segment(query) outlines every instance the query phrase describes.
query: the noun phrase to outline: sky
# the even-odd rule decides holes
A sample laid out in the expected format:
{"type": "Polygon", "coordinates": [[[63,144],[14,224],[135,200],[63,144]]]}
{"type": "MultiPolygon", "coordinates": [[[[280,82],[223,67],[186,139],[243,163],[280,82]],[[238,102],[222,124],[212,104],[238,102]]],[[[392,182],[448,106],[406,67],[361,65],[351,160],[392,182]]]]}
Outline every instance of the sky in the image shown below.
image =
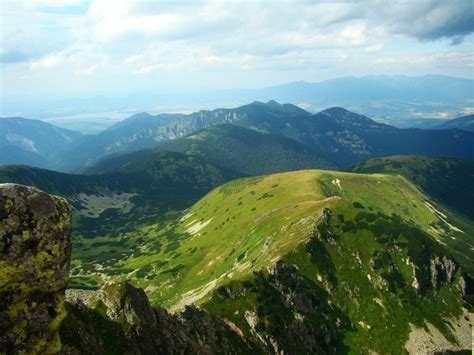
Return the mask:
{"type": "Polygon", "coordinates": [[[144,91],[184,88],[218,89],[239,88],[257,88],[301,80],[316,82],[336,77],[387,74],[413,75],[440,74],[474,79],[474,4],[473,0],[427,1],[238,1],[64,0],[1,0],[1,41],[0,54],[1,100],[83,97],[98,95],[121,95],[144,91]]]}

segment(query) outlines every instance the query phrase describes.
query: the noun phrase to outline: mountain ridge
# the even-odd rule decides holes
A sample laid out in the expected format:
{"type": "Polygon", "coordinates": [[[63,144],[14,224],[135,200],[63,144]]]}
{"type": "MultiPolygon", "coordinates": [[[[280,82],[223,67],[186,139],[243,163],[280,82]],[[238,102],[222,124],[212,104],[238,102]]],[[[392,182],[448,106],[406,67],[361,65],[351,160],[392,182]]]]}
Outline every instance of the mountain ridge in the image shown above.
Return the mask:
{"type": "Polygon", "coordinates": [[[0,120],[0,149],[5,150],[5,153],[0,156],[0,164],[13,163],[24,163],[44,168],[51,167],[55,167],[61,151],[81,140],[84,136],[80,133],[59,127],[42,121],[20,117],[2,117],[0,120]]]}
{"type": "Polygon", "coordinates": [[[455,118],[432,128],[433,129],[459,129],[474,132],[474,114],[469,115],[455,118]]]}
{"type": "Polygon", "coordinates": [[[155,146],[154,151],[175,151],[198,157],[220,167],[237,171],[243,175],[258,175],[307,168],[329,168],[334,167],[321,153],[301,143],[286,137],[260,133],[258,131],[227,124],[223,124],[204,129],[185,137],[159,143],[155,146]]]}

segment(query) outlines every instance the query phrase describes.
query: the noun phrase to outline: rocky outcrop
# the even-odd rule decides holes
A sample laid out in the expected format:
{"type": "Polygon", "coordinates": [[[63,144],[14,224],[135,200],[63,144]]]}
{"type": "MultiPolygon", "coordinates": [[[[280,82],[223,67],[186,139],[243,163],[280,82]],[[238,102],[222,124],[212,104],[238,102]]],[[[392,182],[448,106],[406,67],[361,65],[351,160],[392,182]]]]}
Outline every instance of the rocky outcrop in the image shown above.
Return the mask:
{"type": "Polygon", "coordinates": [[[220,319],[204,311],[193,306],[188,307],[180,314],[174,315],[161,308],[152,308],[144,291],[124,281],[108,282],[98,293],[96,300],[88,307],[78,300],[67,304],[68,314],[61,328],[61,337],[63,341],[63,347],[62,354],[105,354],[109,353],[120,354],[216,354],[247,353],[253,350],[244,342],[243,338],[220,319]]]}
{"type": "Polygon", "coordinates": [[[0,353],[55,353],[60,350],[59,327],[65,315],[64,294],[68,279],[71,255],[71,214],[67,203],[64,199],[47,194],[35,188],[12,184],[0,184],[0,353]]]}

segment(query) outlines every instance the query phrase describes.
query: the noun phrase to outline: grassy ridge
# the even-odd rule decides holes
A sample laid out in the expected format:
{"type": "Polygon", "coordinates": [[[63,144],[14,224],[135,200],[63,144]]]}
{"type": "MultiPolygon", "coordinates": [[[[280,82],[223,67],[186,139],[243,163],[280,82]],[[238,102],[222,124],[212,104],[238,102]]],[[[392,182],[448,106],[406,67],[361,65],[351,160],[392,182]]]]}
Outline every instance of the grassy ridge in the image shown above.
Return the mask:
{"type": "Polygon", "coordinates": [[[403,176],[415,184],[433,200],[442,218],[444,216],[462,231],[453,235],[449,233],[442,240],[455,255],[458,260],[464,265],[464,269],[470,273],[471,277],[474,277],[474,242],[472,238],[474,234],[474,191],[473,187],[474,177],[474,163],[469,161],[459,159],[426,157],[409,155],[411,156],[396,156],[372,159],[355,165],[351,170],[361,173],[379,173],[403,176]]]}
{"type": "Polygon", "coordinates": [[[353,172],[368,173],[399,174],[405,177],[416,184],[430,196],[435,199],[440,203],[466,217],[474,220],[474,189],[472,189],[474,178],[474,162],[459,159],[447,158],[427,157],[408,155],[406,156],[397,156],[371,159],[355,165],[352,169],[353,172]]]}
{"type": "Polygon", "coordinates": [[[417,227],[405,222],[397,215],[388,216],[381,213],[375,213],[362,206],[356,209],[348,201],[337,204],[331,211],[327,223],[320,224],[313,237],[284,256],[275,267],[254,274],[245,280],[230,282],[217,289],[202,306],[209,311],[233,322],[250,339],[257,343],[278,344],[279,349],[291,353],[321,352],[326,353],[367,353],[374,351],[381,353],[404,353],[404,345],[409,338],[410,324],[422,328],[428,322],[434,325],[449,340],[455,342],[452,329],[444,319],[461,317],[463,302],[459,286],[460,272],[449,279],[444,273],[435,287],[432,282],[431,263],[438,258],[449,260],[449,254],[430,236],[417,227]],[[251,314],[254,321],[253,327],[249,321],[251,314]],[[314,344],[309,339],[317,339],[314,344]]]}
{"type": "MultiPolygon", "coordinates": [[[[412,184],[400,176],[380,175],[368,175],[312,170],[301,171],[235,180],[213,190],[186,212],[174,219],[144,226],[123,236],[127,240],[139,240],[137,251],[130,257],[120,258],[109,268],[103,271],[101,277],[112,276],[114,268],[134,279],[137,284],[145,288],[153,301],[167,307],[176,306],[203,299],[216,287],[232,279],[246,278],[256,271],[269,266],[299,245],[304,244],[310,238],[314,225],[324,208],[333,208],[349,201],[349,209],[341,214],[357,210],[352,203],[363,206],[371,213],[390,216],[397,215],[406,223],[426,232],[433,238],[441,242],[458,234],[455,230],[451,229],[427,203],[428,199],[412,184]]],[[[80,277],[89,277],[88,273],[79,272],[80,277]]]]}

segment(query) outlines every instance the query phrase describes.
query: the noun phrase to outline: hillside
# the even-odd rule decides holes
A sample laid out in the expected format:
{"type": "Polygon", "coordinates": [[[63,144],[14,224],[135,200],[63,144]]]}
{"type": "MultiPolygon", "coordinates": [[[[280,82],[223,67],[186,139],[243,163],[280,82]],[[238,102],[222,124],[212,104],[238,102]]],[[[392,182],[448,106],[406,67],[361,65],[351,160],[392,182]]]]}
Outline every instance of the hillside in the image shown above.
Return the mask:
{"type": "Polygon", "coordinates": [[[119,233],[124,230],[130,230],[152,219],[156,221],[170,211],[181,210],[189,206],[214,187],[240,175],[213,166],[197,158],[178,153],[166,152],[158,152],[147,159],[141,156],[125,168],[117,166],[115,171],[107,174],[88,176],[62,173],[19,165],[0,166],[0,183],[10,182],[38,187],[44,191],[66,197],[74,208],[75,236],[77,241],[79,235],[90,239],[110,232],[119,233]]]}
{"type": "Polygon", "coordinates": [[[29,119],[18,117],[2,117],[0,120],[0,149],[2,153],[0,156],[0,164],[26,164],[39,167],[48,168],[55,167],[60,154],[83,138],[80,133],[57,127],[53,125],[37,120],[29,119]]]}
{"type": "MultiPolygon", "coordinates": [[[[230,109],[203,110],[189,114],[162,114],[154,116],[146,113],[137,114],[110,127],[98,135],[90,135],[74,139],[66,135],[72,141],[56,143],[53,133],[52,144],[48,142],[49,153],[41,153],[30,138],[10,138],[5,147],[10,146],[13,141],[23,142],[22,152],[10,154],[4,163],[32,163],[37,155],[45,159],[47,167],[60,171],[75,172],[87,170],[102,160],[124,154],[163,145],[169,145],[171,150],[185,151],[189,145],[181,140],[176,143],[167,142],[186,137],[206,129],[220,125],[232,125],[251,130],[261,134],[269,134],[274,137],[258,136],[258,142],[241,146],[245,135],[250,137],[252,133],[244,133],[236,129],[226,128],[225,133],[222,128],[219,134],[234,135],[232,147],[224,147],[215,136],[215,130],[206,150],[212,151],[217,163],[227,156],[215,156],[222,149],[233,156],[244,155],[261,157],[261,161],[268,162],[272,159],[268,153],[270,145],[276,144],[277,159],[282,162],[276,165],[272,163],[257,170],[253,169],[256,160],[242,163],[240,168],[247,173],[254,174],[282,171],[286,165],[285,161],[296,159],[295,168],[318,167],[349,167],[355,163],[375,157],[404,154],[414,154],[430,156],[442,156],[474,160],[474,132],[459,130],[444,130],[399,129],[392,126],[376,122],[365,116],[335,106],[313,115],[297,106],[269,101],[267,103],[257,102],[230,109]],[[315,157],[309,157],[307,152],[315,152],[315,157]],[[289,142],[288,139],[301,143],[289,142]]],[[[44,166],[40,158],[35,165],[44,166]]]]}
{"type": "Polygon", "coordinates": [[[329,168],[333,165],[323,158],[320,153],[301,143],[284,137],[266,134],[232,125],[220,125],[202,130],[188,136],[160,143],[152,150],[128,154],[121,156],[108,158],[85,170],[86,174],[113,171],[117,165],[123,164],[128,169],[130,164],[139,159],[145,165],[148,158],[161,151],[171,151],[183,153],[202,159],[216,166],[235,171],[242,176],[249,175],[257,175],[309,168],[329,168]]]}
{"type": "Polygon", "coordinates": [[[229,320],[256,346],[283,349],[288,352],[313,351],[336,352],[351,349],[356,352],[382,351],[387,344],[398,352],[409,342],[411,330],[423,334],[422,325],[428,323],[453,343],[456,334],[442,320],[449,316],[453,323],[463,322],[461,279],[470,281],[458,268],[469,267],[462,258],[453,257],[443,244],[447,239],[457,238],[462,234],[452,220],[442,218],[434,202],[401,176],[356,174],[311,170],[235,180],[213,190],[183,214],[164,222],[153,223],[131,232],[116,235],[113,254],[95,240],[82,240],[84,251],[95,245],[95,254],[76,254],[72,271],[76,284],[100,284],[113,275],[124,275],[146,291],[153,303],[176,310],[189,303],[197,302],[210,312],[229,320]],[[126,248],[132,248],[133,252],[125,255],[126,248]]]}
{"type": "MultiPolygon", "coordinates": [[[[6,259],[2,261],[2,296],[5,321],[0,326],[6,336],[0,338],[0,347],[8,352],[83,353],[129,354],[184,353],[266,354],[271,353],[385,353],[387,349],[394,353],[464,353],[472,346],[471,329],[474,280],[463,272],[462,267],[443,245],[443,239],[457,235],[457,229],[442,217],[415,187],[402,177],[376,174],[368,175],[307,170],[296,172],[236,180],[215,189],[190,209],[172,228],[186,230],[184,239],[168,233],[151,244],[141,241],[141,256],[133,255],[118,264],[143,265],[128,272],[127,277],[144,284],[155,305],[151,304],[144,290],[130,285],[123,272],[118,280],[105,282],[99,291],[64,292],[69,275],[71,239],[71,215],[65,200],[29,187],[10,184],[1,185],[0,213],[6,220],[4,238],[6,259]],[[156,259],[149,252],[156,253],[165,238],[171,243],[162,254],[169,257],[156,259]],[[174,313],[170,313],[156,305],[171,302],[174,313]],[[399,204],[408,198],[413,205],[399,204]],[[187,304],[200,303],[200,308],[187,304]]],[[[96,276],[110,270],[110,264],[97,269],[96,276]]]]}
{"type": "Polygon", "coordinates": [[[283,117],[287,118],[300,115],[309,115],[309,113],[293,105],[282,105],[271,101],[266,104],[257,102],[232,109],[216,109],[212,111],[203,110],[189,114],[177,114],[173,115],[165,114],[153,116],[146,113],[135,115],[113,126],[96,136],[89,136],[87,140],[64,155],[60,168],[71,171],[84,166],[89,167],[105,156],[113,154],[130,152],[151,147],[160,141],[178,138],[188,135],[202,129],[221,124],[231,123],[249,118],[259,119],[265,117],[283,117]]]}
{"type": "Polygon", "coordinates": [[[306,123],[304,128],[298,130],[306,133],[299,138],[303,143],[317,145],[323,148],[323,152],[327,154],[331,160],[340,166],[346,166],[373,157],[400,154],[415,154],[431,156],[436,155],[474,160],[474,134],[467,132],[432,131],[416,129],[399,129],[391,126],[378,123],[364,116],[356,114],[341,108],[331,108],[314,115],[310,124],[306,123]]]}
{"type": "Polygon", "coordinates": [[[353,172],[368,173],[398,174],[403,176],[417,185],[428,195],[435,199],[440,203],[449,208],[474,220],[474,190],[471,188],[474,180],[474,163],[466,160],[416,156],[391,156],[393,157],[375,158],[355,165],[352,169],[353,172]]]}
{"type": "MultiPolygon", "coordinates": [[[[401,154],[417,154],[431,156],[446,156],[474,160],[474,133],[463,131],[407,129],[400,129],[373,121],[369,118],[338,107],[330,108],[313,115],[293,105],[282,105],[272,100],[266,103],[256,102],[232,109],[218,109],[211,111],[201,111],[186,115],[165,115],[153,116],[142,114],[124,121],[95,137],[90,137],[81,145],[64,155],[62,169],[71,170],[80,168],[87,169],[105,157],[152,147],[158,145],[168,146],[182,152],[184,148],[176,148],[183,143],[159,143],[191,135],[201,130],[223,124],[229,124],[263,133],[287,138],[300,143],[307,147],[299,146],[304,156],[308,150],[317,152],[317,158],[323,158],[332,165],[343,167],[374,157],[401,154]]],[[[213,147],[214,152],[224,147],[220,145],[213,147]]],[[[276,141],[275,137],[267,139],[264,145],[270,140],[276,141]]],[[[279,171],[269,167],[268,172],[279,171]]],[[[293,144],[292,151],[298,147],[293,144]]],[[[253,151],[252,155],[262,153],[253,151]]],[[[211,144],[219,143],[214,139],[211,144]]],[[[266,162],[270,159],[262,156],[266,162]]],[[[230,149],[235,150],[239,145],[230,149]]]]}
{"type": "Polygon", "coordinates": [[[353,166],[352,171],[360,173],[377,173],[399,175],[403,176],[415,184],[443,209],[438,213],[444,220],[449,219],[464,232],[453,238],[447,238],[444,242],[456,257],[465,264],[465,268],[472,273],[474,269],[474,253],[465,246],[471,247],[472,243],[474,212],[474,192],[472,188],[474,177],[474,162],[456,159],[422,157],[418,156],[395,156],[389,157],[372,159],[353,166]]]}
{"type": "Polygon", "coordinates": [[[450,120],[432,128],[435,129],[457,129],[469,131],[474,132],[474,114],[471,114],[471,115],[460,117],[450,120]]]}

